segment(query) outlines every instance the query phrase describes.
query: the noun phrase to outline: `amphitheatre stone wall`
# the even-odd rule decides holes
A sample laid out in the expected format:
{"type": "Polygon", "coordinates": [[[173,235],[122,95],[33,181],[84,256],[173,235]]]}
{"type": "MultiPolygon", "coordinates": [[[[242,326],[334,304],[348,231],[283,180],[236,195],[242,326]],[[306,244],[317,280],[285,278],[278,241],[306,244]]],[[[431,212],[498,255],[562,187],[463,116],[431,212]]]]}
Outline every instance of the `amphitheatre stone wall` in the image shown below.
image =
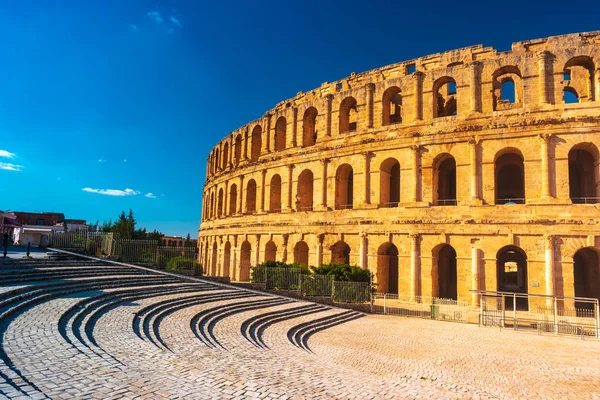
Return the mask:
{"type": "Polygon", "coordinates": [[[295,261],[310,265],[339,261],[359,265],[374,271],[380,292],[456,298],[477,302],[470,290],[511,291],[533,294],[600,297],[600,274],[598,257],[600,246],[600,101],[600,31],[513,43],[511,51],[501,52],[480,45],[436,54],[350,76],[281,102],[262,117],[229,134],[215,146],[208,157],[198,244],[201,262],[208,275],[229,276],[235,281],[249,280],[249,267],[265,260],[295,261]]]}

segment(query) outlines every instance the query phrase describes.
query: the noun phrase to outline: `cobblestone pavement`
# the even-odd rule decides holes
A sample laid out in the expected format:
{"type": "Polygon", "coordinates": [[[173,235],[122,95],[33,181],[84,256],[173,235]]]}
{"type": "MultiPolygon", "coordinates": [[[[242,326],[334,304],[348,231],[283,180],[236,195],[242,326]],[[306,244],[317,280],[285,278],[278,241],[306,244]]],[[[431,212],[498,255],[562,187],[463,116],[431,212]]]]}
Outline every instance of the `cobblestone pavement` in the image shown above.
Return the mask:
{"type": "Polygon", "coordinates": [[[217,285],[152,274],[137,269],[88,261],[7,260],[0,262],[0,398],[117,399],[223,398],[310,399],[352,398],[495,399],[517,398],[600,399],[600,341],[550,337],[454,323],[369,315],[217,285]]]}

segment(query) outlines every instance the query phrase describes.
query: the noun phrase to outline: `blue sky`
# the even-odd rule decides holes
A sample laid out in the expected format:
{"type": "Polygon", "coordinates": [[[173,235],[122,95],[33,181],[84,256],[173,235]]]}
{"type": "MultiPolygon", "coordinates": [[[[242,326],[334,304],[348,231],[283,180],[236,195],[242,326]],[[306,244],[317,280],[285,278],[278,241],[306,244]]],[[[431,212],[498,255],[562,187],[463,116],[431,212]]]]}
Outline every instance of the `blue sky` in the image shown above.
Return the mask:
{"type": "Polygon", "coordinates": [[[256,118],[282,100],[350,74],[433,53],[478,44],[509,50],[512,42],[560,34],[600,29],[598,7],[564,7],[563,3],[535,2],[504,8],[496,3],[439,2],[357,1],[246,2],[96,0],[60,1],[3,0],[0,4],[1,57],[0,77],[0,210],[53,211],[94,222],[115,219],[122,210],[133,209],[140,226],[170,234],[197,236],[201,208],[206,158],[212,146],[227,133],[256,118]]]}

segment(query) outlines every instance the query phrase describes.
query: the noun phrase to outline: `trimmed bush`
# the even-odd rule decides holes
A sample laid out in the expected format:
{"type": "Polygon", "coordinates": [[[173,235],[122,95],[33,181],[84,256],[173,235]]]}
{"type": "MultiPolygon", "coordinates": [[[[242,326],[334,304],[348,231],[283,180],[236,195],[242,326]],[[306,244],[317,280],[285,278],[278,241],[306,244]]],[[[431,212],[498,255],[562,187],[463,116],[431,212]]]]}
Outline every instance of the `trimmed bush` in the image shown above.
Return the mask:
{"type": "Polygon", "coordinates": [[[300,269],[302,274],[308,274],[309,272],[308,267],[295,263],[290,264],[278,261],[266,261],[256,266],[251,267],[251,276],[250,281],[253,283],[266,283],[266,268],[291,268],[300,269]]]}
{"type": "Polygon", "coordinates": [[[187,258],[182,256],[178,256],[170,259],[167,261],[165,269],[168,270],[199,270],[201,274],[202,269],[199,267],[199,263],[195,259],[187,258]]]}

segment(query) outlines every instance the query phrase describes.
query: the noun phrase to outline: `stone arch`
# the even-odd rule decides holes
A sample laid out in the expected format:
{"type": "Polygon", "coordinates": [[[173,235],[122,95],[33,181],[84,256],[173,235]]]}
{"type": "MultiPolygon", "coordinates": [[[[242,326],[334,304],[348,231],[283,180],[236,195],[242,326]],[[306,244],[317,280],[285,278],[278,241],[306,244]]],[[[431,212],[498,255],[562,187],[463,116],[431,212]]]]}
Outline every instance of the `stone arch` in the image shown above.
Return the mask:
{"type": "MultiPolygon", "coordinates": [[[[600,261],[599,263],[600,254],[599,250],[593,247],[585,247],[580,249],[573,255],[574,290],[574,297],[582,297],[600,299],[600,261]]],[[[576,308],[589,308],[593,309],[593,303],[583,302],[580,301],[575,304],[576,308]]]]}
{"type": "MultiPolygon", "coordinates": [[[[498,291],[524,294],[528,294],[527,258],[525,251],[516,246],[510,245],[502,248],[498,251],[496,256],[497,268],[497,277],[498,291]]],[[[528,304],[527,298],[517,298],[516,303],[517,310],[528,310],[528,304]]],[[[506,297],[505,307],[508,309],[513,309],[513,298],[506,297]]]]}
{"type": "Polygon", "coordinates": [[[267,261],[276,261],[277,255],[277,246],[272,239],[266,243],[265,248],[265,256],[264,260],[267,261]]]}
{"type": "Polygon", "coordinates": [[[215,168],[214,166],[215,172],[216,172],[220,170],[220,155],[218,149],[215,153],[215,158],[214,163],[215,161],[215,168]]]}
{"type": "Polygon", "coordinates": [[[339,241],[330,248],[331,252],[331,263],[350,264],[350,248],[348,244],[343,241],[339,241]]]}
{"type": "Polygon", "coordinates": [[[524,164],[524,159],[522,154],[517,148],[506,148],[499,151],[496,155],[494,163],[495,193],[495,204],[525,204],[525,187],[524,164]]]}
{"type": "Polygon", "coordinates": [[[353,208],[353,168],[348,164],[342,164],[336,169],[335,186],[335,209],[349,209],[353,208]]]}
{"type": "Polygon", "coordinates": [[[313,211],[313,193],[314,177],[313,172],[309,169],[304,169],[300,174],[298,178],[297,188],[296,207],[297,211],[313,211]]]}
{"type": "Polygon", "coordinates": [[[457,300],[457,293],[458,295],[457,285],[458,281],[457,276],[457,258],[455,249],[450,244],[442,244],[435,247],[432,251],[432,256],[433,260],[432,267],[432,295],[435,297],[457,300]]]}
{"type": "Polygon", "coordinates": [[[256,125],[253,129],[251,135],[251,143],[252,141],[250,161],[254,162],[258,161],[261,153],[262,143],[262,128],[260,125],[256,125]]]}
{"type": "Polygon", "coordinates": [[[223,150],[222,169],[226,169],[228,165],[229,155],[229,144],[226,142],[224,145],[223,150]]]}
{"type": "Polygon", "coordinates": [[[214,195],[214,191],[211,192],[210,209],[210,218],[214,217],[214,208],[215,204],[214,195]]]}
{"type": "Polygon", "coordinates": [[[579,143],[572,147],[568,154],[569,186],[569,193],[571,200],[574,204],[589,204],[598,203],[600,196],[600,179],[598,171],[599,159],[599,152],[597,147],[592,143],[579,143]]]}
{"type": "Polygon", "coordinates": [[[246,186],[246,213],[256,213],[256,199],[257,187],[255,179],[250,179],[246,186]]]}
{"type": "Polygon", "coordinates": [[[282,205],[281,200],[281,191],[282,183],[281,178],[279,174],[276,174],[271,177],[269,188],[269,212],[277,213],[281,212],[282,205]]]}
{"type": "Polygon", "coordinates": [[[239,281],[250,281],[251,252],[251,245],[247,240],[242,243],[240,251],[240,272],[239,281]]]}
{"type": "Polygon", "coordinates": [[[398,249],[392,242],[382,243],[377,252],[378,257],[377,260],[377,291],[380,293],[398,294],[398,283],[399,279],[398,268],[398,249]]]}
{"type": "Polygon", "coordinates": [[[382,162],[379,169],[380,171],[380,207],[397,207],[400,201],[400,171],[401,171],[399,162],[394,158],[388,158],[382,162]]]}
{"type": "Polygon", "coordinates": [[[230,275],[230,271],[231,249],[231,245],[229,241],[228,240],[225,244],[224,249],[223,268],[221,276],[229,277],[230,275]]]}
{"type": "Polygon", "coordinates": [[[237,211],[236,209],[237,205],[237,186],[236,184],[232,184],[230,188],[229,201],[229,215],[235,215],[237,211]]]}
{"type": "Polygon", "coordinates": [[[307,243],[303,241],[298,241],[300,242],[297,242],[294,248],[294,263],[297,263],[304,266],[308,266],[309,256],[309,249],[307,243]]]}
{"type": "Polygon", "coordinates": [[[303,141],[302,146],[305,147],[311,146],[315,144],[317,139],[317,135],[316,124],[318,113],[317,109],[314,107],[309,107],[305,112],[303,118],[303,141]]]}
{"type": "Polygon", "coordinates": [[[445,76],[436,80],[433,85],[433,108],[434,118],[456,115],[458,114],[457,103],[457,95],[456,82],[453,77],[445,76]]]}
{"type": "Polygon", "coordinates": [[[522,107],[523,97],[523,89],[522,76],[520,70],[515,66],[505,66],[496,70],[492,76],[492,82],[493,94],[492,98],[493,102],[493,111],[499,111],[514,108],[522,107]]]}
{"type": "Polygon", "coordinates": [[[351,132],[357,131],[358,113],[358,107],[356,99],[353,97],[347,97],[340,103],[339,116],[339,133],[341,134],[351,132]]]}
{"type": "Polygon", "coordinates": [[[211,266],[211,270],[210,274],[211,276],[215,276],[217,275],[217,271],[218,251],[218,246],[216,240],[213,244],[212,251],[211,266]]]}
{"type": "Polygon", "coordinates": [[[282,116],[277,119],[275,126],[274,143],[274,151],[281,151],[286,149],[286,140],[287,122],[285,117],[282,116]]]}
{"type": "Polygon", "coordinates": [[[242,135],[238,134],[235,139],[235,146],[234,144],[235,149],[234,154],[235,164],[237,165],[239,164],[241,160],[242,150],[242,135]]]}
{"type": "Polygon", "coordinates": [[[391,124],[402,123],[402,101],[401,90],[398,86],[393,86],[385,90],[383,94],[382,101],[383,109],[382,118],[382,122],[383,126],[391,124]]]}
{"type": "Polygon", "coordinates": [[[223,203],[224,199],[223,188],[220,188],[219,190],[218,197],[217,216],[219,218],[223,216],[223,203]]]}
{"type": "Polygon", "coordinates": [[[433,199],[433,204],[444,206],[457,204],[456,195],[456,162],[453,156],[448,153],[443,153],[434,159],[433,168],[433,189],[432,193],[433,199]]]}
{"type": "Polygon", "coordinates": [[[564,86],[564,91],[575,94],[578,102],[594,101],[595,79],[594,75],[595,71],[595,66],[593,60],[588,56],[581,55],[572,58],[565,63],[564,70],[564,78],[563,82],[564,86]]]}

